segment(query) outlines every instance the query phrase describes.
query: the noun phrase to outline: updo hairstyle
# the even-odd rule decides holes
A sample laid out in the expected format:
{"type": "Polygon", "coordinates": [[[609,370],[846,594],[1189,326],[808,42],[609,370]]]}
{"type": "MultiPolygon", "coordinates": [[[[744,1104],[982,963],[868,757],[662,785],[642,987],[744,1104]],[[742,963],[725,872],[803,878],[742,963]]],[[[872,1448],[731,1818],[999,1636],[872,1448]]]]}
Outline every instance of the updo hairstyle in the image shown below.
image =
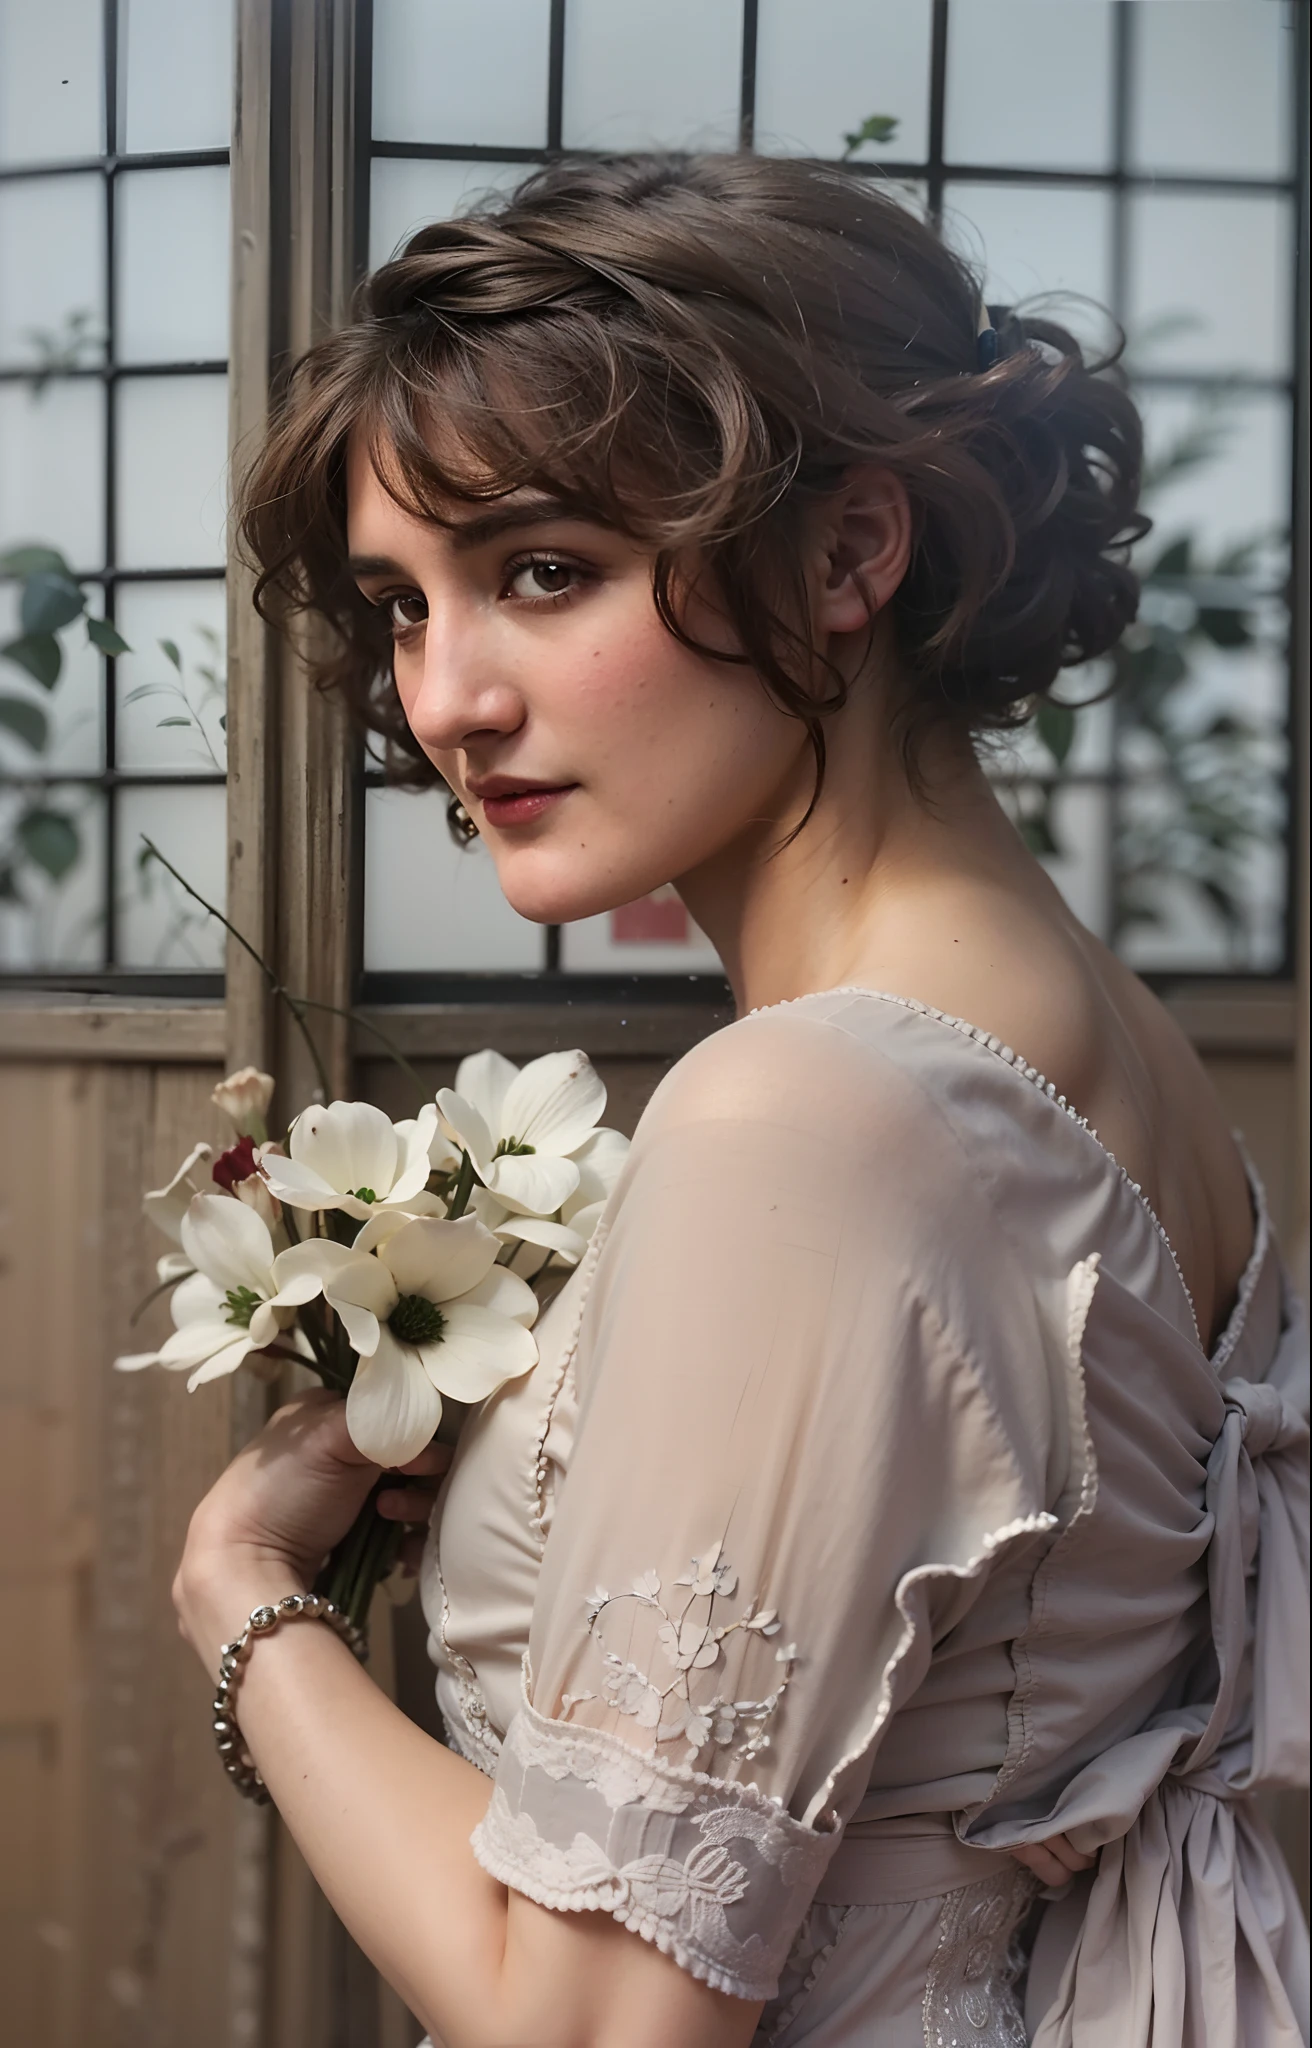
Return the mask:
{"type": "Polygon", "coordinates": [[[309,351],[240,491],[239,516],[267,617],[309,609],[331,624],[316,680],[343,693],[401,781],[417,787],[439,779],[408,730],[394,686],[386,620],[362,598],[346,567],[345,448],[353,430],[367,435],[386,487],[410,513],[442,520],[454,499],[479,504],[526,485],[547,491],[653,550],[654,603],[672,635],[697,648],[682,619],[680,568],[694,558],[708,573],[739,650],[781,707],[805,722],[823,776],[825,715],[845,700],[843,678],[817,661],[800,625],[807,615],[798,541],[804,516],[857,464],[880,464],[903,481],[915,520],[911,566],[891,605],[902,690],[897,711],[909,770],[926,727],[946,720],[975,735],[1019,724],[1065,667],[1105,654],[1136,614],[1138,587],[1126,554],[1149,523],[1137,514],[1142,424],[1111,359],[1091,365],[1065,327],[990,307],[997,359],[981,368],[979,284],[928,224],[868,176],[821,163],[743,155],[561,161],[465,216],[428,225],[360,287],[354,321],[309,351]]]}

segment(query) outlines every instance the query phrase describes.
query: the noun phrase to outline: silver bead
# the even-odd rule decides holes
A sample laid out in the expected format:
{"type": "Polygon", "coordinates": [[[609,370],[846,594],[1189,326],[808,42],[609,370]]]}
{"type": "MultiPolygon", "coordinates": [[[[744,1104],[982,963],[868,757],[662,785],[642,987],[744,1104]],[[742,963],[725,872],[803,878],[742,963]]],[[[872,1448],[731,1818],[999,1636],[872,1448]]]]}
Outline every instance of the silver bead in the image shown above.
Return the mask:
{"type": "Polygon", "coordinates": [[[302,1613],[304,1605],[304,1596],[297,1594],[285,1596],[278,1603],[279,1612],[284,1615],[295,1617],[302,1613]]]}
{"type": "Polygon", "coordinates": [[[267,1633],[275,1627],[279,1617],[276,1608],[269,1606],[261,1606],[253,1610],[249,1618],[249,1627],[254,1634],[267,1633]]]}

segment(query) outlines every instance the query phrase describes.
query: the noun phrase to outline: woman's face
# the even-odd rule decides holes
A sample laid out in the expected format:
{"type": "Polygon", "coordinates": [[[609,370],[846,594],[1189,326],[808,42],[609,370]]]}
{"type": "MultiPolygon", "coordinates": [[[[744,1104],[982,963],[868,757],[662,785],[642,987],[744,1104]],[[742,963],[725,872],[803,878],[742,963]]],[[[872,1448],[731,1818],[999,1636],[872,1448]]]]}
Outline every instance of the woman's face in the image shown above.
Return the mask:
{"type": "MultiPolygon", "coordinates": [[[[465,805],[492,853],[505,896],[520,914],[541,922],[568,922],[634,900],[662,884],[689,875],[740,843],[747,848],[796,821],[809,800],[813,768],[804,728],[773,705],[754,672],[697,655],[672,638],[653,608],[651,557],[612,529],[577,518],[527,490],[483,505],[452,503],[449,529],[410,516],[385,492],[364,446],[353,445],[348,466],[348,528],[353,570],[364,596],[387,612],[394,637],[396,682],[407,719],[420,745],[465,805]]],[[[716,645],[716,618],[694,602],[687,621],[696,636],[716,645]]]]}

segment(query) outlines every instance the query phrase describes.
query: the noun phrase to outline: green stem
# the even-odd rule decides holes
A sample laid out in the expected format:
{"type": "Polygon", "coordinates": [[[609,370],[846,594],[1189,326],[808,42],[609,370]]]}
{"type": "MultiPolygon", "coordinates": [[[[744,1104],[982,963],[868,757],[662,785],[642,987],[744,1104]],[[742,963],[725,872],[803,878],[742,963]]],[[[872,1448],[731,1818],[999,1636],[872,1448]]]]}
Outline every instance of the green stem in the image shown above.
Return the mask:
{"type": "Polygon", "coordinates": [[[378,1039],[383,1045],[392,1060],[414,1085],[422,1101],[428,1099],[428,1093],[417,1071],[396,1045],[390,1035],[370,1019],[354,1009],[343,1008],[321,1000],[302,996],[298,999],[309,1007],[327,1012],[353,1023],[378,1039]]]}
{"type": "Polygon", "coordinates": [[[448,1220],[455,1220],[465,1215],[476,1181],[476,1176],[470,1153],[462,1151],[461,1162],[448,1207],[448,1220]]]}

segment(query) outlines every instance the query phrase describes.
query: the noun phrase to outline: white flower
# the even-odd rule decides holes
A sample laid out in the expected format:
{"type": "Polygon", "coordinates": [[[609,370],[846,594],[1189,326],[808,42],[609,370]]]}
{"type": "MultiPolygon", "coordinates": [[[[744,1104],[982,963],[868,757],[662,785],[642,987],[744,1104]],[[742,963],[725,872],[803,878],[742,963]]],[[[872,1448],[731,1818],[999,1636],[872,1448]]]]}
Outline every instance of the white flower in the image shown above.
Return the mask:
{"type": "Polygon", "coordinates": [[[267,1136],[265,1118],[275,1087],[274,1078],[250,1065],[232,1073],[213,1089],[211,1099],[216,1107],[229,1116],[239,1134],[263,1141],[267,1136]]]}
{"type": "Polygon", "coordinates": [[[572,1156],[589,1141],[605,1103],[605,1088],[584,1052],[550,1053],[519,1069],[497,1052],[487,1050],[464,1060],[457,1071],[455,1090],[441,1089],[436,1100],[446,1129],[467,1150],[481,1182],[507,1211],[539,1217],[554,1217],[580,1186],[581,1169],[572,1156]]]}
{"type": "MultiPolygon", "coordinates": [[[[267,1225],[250,1206],[221,1194],[199,1194],[192,1199],[181,1222],[182,1247],[193,1270],[174,1290],[170,1306],[176,1330],[156,1352],[124,1355],[114,1361],[119,1370],[136,1370],[151,1365],[190,1372],[189,1389],[237,1369],[249,1354],[273,1344],[294,1320],[297,1305],[318,1290],[302,1286],[280,1289],[273,1246],[267,1225]]],[[[309,1354],[297,1332],[292,1346],[309,1354]]]]}
{"type": "MultiPolygon", "coordinates": [[[[215,1192],[209,1165],[214,1155],[211,1145],[201,1143],[194,1147],[165,1187],[147,1192],[143,1198],[143,1209],[148,1219],[177,1246],[181,1245],[181,1224],[190,1202],[200,1192],[215,1192]]],[[[191,1260],[179,1251],[163,1255],[157,1262],[157,1275],[162,1284],[182,1277],[192,1269],[191,1260]]]]}
{"type": "Polygon", "coordinates": [[[436,1131],[437,1110],[427,1103],[418,1118],[394,1124],[382,1111],[366,1102],[340,1102],[312,1105],[296,1119],[289,1136],[289,1157],[264,1147],[259,1162],[274,1196],[294,1207],[314,1211],[339,1209],[362,1221],[378,1206],[440,1214],[438,1201],[424,1192],[430,1170],[429,1147],[436,1131]]]}
{"type": "Polygon", "coordinates": [[[347,1396],[346,1423],[357,1448],[383,1467],[405,1464],[429,1443],[441,1417],[443,1395],[467,1404],[478,1402],[537,1363],[537,1347],[528,1329],[538,1305],[526,1283],[494,1264],[499,1242],[474,1216],[453,1221],[376,1212],[351,1248],[314,1238],[279,1255],[275,1269],[279,1289],[308,1286],[323,1294],[342,1320],[359,1362],[347,1396]]]}
{"type": "Polygon", "coordinates": [[[704,1559],[692,1558],[689,1574],[678,1578],[674,1583],[692,1588],[693,1597],[704,1597],[719,1594],[730,1595],[736,1590],[738,1576],[728,1565],[719,1562],[723,1545],[718,1541],[704,1559]]]}

